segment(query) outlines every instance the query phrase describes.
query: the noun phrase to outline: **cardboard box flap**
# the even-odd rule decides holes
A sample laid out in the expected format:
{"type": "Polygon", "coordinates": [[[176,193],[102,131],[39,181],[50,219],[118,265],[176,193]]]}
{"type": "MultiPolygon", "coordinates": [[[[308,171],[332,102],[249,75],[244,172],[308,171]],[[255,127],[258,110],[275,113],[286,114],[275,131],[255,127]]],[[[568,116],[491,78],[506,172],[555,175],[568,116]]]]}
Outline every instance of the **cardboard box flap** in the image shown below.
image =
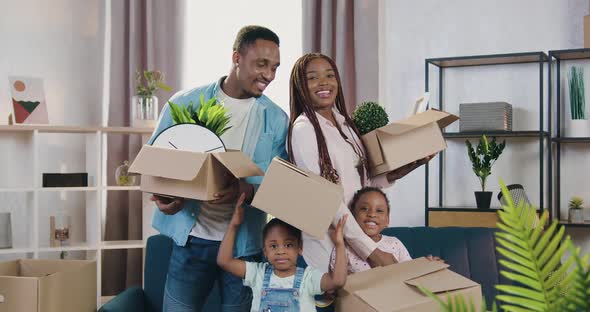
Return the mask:
{"type": "Polygon", "coordinates": [[[380,128],[375,131],[392,135],[400,135],[404,133],[420,127],[424,126],[433,122],[437,122],[441,128],[445,127],[455,121],[459,119],[457,116],[450,114],[446,112],[440,111],[433,109],[427,111],[390,124],[380,128]]]}
{"type": "Polygon", "coordinates": [[[12,260],[14,261],[9,261],[1,263],[0,264],[0,276],[18,276],[19,271],[18,270],[18,264],[17,260],[12,260]]]}
{"type": "Polygon", "coordinates": [[[416,309],[409,309],[415,306],[430,300],[428,297],[423,295],[419,290],[407,286],[402,283],[397,283],[386,286],[373,286],[360,290],[354,292],[354,295],[370,306],[376,311],[382,312],[385,311],[413,311],[416,309]]]}
{"type": "Polygon", "coordinates": [[[19,263],[20,276],[31,277],[44,277],[53,274],[75,270],[77,270],[84,266],[88,265],[89,261],[81,260],[70,260],[66,261],[60,260],[53,260],[31,259],[22,259],[18,261],[19,263]]]}
{"type": "Polygon", "coordinates": [[[206,153],[198,153],[187,151],[175,150],[147,145],[144,145],[129,168],[129,172],[145,175],[154,176],[185,181],[190,181],[195,179],[209,155],[206,153]]]}
{"type": "Polygon", "coordinates": [[[213,153],[212,155],[224,166],[237,178],[241,178],[253,176],[263,176],[264,174],[262,170],[255,164],[250,160],[250,158],[243,153],[239,151],[233,151],[231,152],[213,153]]]}
{"type": "Polygon", "coordinates": [[[289,162],[279,157],[274,156],[273,161],[278,163],[288,169],[293,171],[306,177],[307,177],[311,176],[306,171],[301,169],[289,162]]]}
{"type": "Polygon", "coordinates": [[[449,270],[444,270],[436,274],[423,276],[410,280],[405,283],[413,286],[421,286],[429,290],[434,293],[437,293],[467,288],[478,286],[477,283],[466,278],[449,270]]]}

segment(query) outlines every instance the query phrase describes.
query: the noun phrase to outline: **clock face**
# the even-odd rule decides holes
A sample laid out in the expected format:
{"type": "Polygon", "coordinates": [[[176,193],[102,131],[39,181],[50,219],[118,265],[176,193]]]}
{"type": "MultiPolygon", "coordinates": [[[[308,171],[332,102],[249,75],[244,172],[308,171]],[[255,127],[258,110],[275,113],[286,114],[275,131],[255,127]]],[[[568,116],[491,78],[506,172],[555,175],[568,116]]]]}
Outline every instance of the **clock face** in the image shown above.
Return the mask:
{"type": "Polygon", "coordinates": [[[225,152],[226,150],[222,140],[215,134],[207,128],[194,124],[177,124],[166,129],[157,136],[152,144],[154,146],[196,152],[225,152]]]}

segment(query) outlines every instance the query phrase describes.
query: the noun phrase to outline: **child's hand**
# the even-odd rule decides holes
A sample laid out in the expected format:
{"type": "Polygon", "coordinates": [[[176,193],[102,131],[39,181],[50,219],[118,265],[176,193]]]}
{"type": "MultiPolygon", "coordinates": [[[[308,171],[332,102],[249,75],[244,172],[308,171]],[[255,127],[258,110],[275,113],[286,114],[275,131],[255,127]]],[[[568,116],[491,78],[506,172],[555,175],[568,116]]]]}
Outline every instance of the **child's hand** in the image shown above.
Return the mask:
{"type": "Polygon", "coordinates": [[[339,221],[336,227],[333,238],[333,241],[336,246],[340,246],[344,244],[344,240],[343,229],[348,217],[348,215],[344,215],[339,221]]]}
{"type": "Polygon", "coordinates": [[[239,198],[236,204],[235,208],[234,213],[230,222],[230,226],[236,226],[236,227],[243,223],[244,217],[244,209],[242,206],[245,200],[246,194],[242,193],[239,198]]]}
{"type": "Polygon", "coordinates": [[[432,261],[439,261],[444,263],[445,261],[439,257],[431,255],[427,255],[426,258],[427,260],[432,261]]]}

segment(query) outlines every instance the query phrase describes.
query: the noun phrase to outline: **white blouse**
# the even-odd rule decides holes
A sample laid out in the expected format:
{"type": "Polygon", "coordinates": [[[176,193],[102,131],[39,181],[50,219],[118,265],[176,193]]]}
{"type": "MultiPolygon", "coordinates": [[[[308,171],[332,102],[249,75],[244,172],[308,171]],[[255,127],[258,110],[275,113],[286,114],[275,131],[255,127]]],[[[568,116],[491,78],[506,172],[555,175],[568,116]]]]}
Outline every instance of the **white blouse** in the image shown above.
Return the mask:
{"type": "MultiPolygon", "coordinates": [[[[344,214],[349,215],[344,231],[346,241],[362,259],[366,259],[378,247],[376,243],[364,233],[353,217],[348,207],[350,201],[356,192],[363,187],[357,166],[359,159],[353,147],[364,149],[361,141],[351,128],[347,125],[344,117],[337,110],[333,110],[335,120],[340,126],[344,134],[348,137],[351,144],[345,140],[331,121],[316,113],[321,129],[324,135],[332,164],[338,173],[340,180],[340,184],[343,188],[344,196],[342,204],[333,220],[335,226],[344,214]]],[[[305,114],[301,114],[294,122],[291,141],[292,147],[292,157],[297,166],[320,175],[319,156],[316,137],[313,126],[305,114]]],[[[330,254],[334,246],[327,232],[323,240],[319,240],[303,233],[303,257],[308,264],[323,271],[328,272],[330,254]]],[[[390,186],[385,174],[372,178],[370,185],[378,187],[390,186]]]]}

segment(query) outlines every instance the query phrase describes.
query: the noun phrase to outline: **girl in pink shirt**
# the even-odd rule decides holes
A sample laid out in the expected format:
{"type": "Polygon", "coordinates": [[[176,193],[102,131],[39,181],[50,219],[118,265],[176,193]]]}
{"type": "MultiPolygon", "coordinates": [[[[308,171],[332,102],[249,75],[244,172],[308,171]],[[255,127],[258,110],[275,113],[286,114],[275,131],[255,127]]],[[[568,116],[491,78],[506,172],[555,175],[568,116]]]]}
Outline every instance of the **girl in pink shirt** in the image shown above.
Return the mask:
{"type": "MultiPolygon", "coordinates": [[[[351,202],[350,207],[353,216],[365,234],[378,244],[378,248],[383,251],[392,255],[396,262],[404,262],[412,259],[403,243],[395,237],[382,235],[381,233],[389,224],[389,215],[390,211],[389,202],[386,196],[380,189],[373,187],[366,187],[356,192],[351,202]]],[[[347,269],[349,274],[369,270],[371,267],[368,262],[357,255],[355,251],[346,244],[346,253],[348,261],[347,269]]],[[[333,251],[330,260],[330,269],[334,269],[335,259],[335,251],[333,251]]]]}

